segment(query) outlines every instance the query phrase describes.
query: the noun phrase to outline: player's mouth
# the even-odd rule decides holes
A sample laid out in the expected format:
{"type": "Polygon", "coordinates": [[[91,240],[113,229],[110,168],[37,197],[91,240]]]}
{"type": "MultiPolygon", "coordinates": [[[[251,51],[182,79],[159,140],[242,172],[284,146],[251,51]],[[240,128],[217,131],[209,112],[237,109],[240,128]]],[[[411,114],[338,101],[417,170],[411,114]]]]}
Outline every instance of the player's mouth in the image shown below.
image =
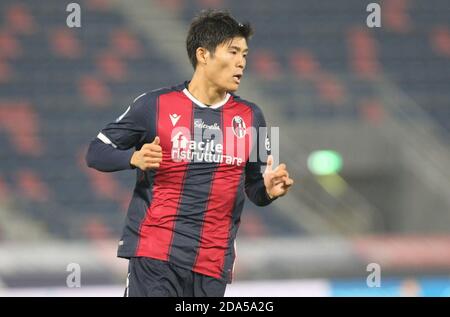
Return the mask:
{"type": "Polygon", "coordinates": [[[239,84],[242,76],[242,74],[237,74],[233,76],[234,79],[237,84],[239,84]]]}

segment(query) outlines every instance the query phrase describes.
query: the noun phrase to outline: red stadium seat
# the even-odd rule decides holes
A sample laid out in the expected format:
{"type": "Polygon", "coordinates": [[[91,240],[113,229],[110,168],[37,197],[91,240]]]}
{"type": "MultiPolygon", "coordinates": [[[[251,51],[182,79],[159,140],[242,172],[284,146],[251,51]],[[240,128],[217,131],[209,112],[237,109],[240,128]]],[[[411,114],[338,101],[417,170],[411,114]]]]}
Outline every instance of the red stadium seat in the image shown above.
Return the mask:
{"type": "Polygon", "coordinates": [[[450,30],[448,26],[440,26],[434,28],[431,34],[431,45],[434,51],[439,55],[447,57],[450,57],[450,30]]]}
{"type": "Polygon", "coordinates": [[[66,27],[62,27],[51,31],[49,36],[50,46],[54,54],[58,56],[71,59],[78,58],[82,55],[82,48],[80,43],[75,35],[75,31],[66,27]]]}
{"type": "Polygon", "coordinates": [[[252,70],[257,73],[257,75],[266,80],[273,80],[277,79],[280,75],[281,71],[281,67],[275,56],[272,51],[266,50],[262,50],[260,49],[252,52],[252,57],[251,62],[252,70]]]}
{"type": "Polygon", "coordinates": [[[362,119],[375,125],[381,123],[385,116],[384,110],[382,105],[380,101],[375,99],[363,99],[359,104],[359,109],[362,119]]]}
{"type": "Polygon", "coordinates": [[[141,45],[134,35],[131,34],[128,30],[124,29],[117,29],[111,33],[111,49],[116,52],[122,57],[127,58],[136,58],[141,56],[143,49],[141,45]]]}
{"type": "Polygon", "coordinates": [[[126,64],[120,59],[121,58],[112,52],[106,51],[99,54],[96,59],[96,64],[99,69],[101,74],[103,75],[105,79],[115,81],[125,81],[127,78],[127,69],[126,64]]]}
{"type": "Polygon", "coordinates": [[[349,58],[352,71],[359,76],[365,79],[372,79],[376,78],[377,74],[381,72],[381,67],[379,63],[377,54],[378,48],[378,44],[367,29],[363,28],[353,28],[348,33],[348,40],[350,53],[349,54],[349,58]]]}
{"type": "Polygon", "coordinates": [[[109,105],[111,101],[111,93],[107,86],[100,80],[94,77],[95,76],[85,75],[79,81],[79,89],[86,102],[90,105],[98,107],[104,107],[109,105]]]}
{"type": "Polygon", "coordinates": [[[2,130],[8,133],[12,143],[15,147],[18,153],[34,156],[40,156],[43,152],[43,146],[40,138],[38,117],[29,103],[25,102],[0,102],[0,131],[2,130]],[[20,129],[17,129],[18,124],[20,124],[20,129]]]}
{"type": "Polygon", "coordinates": [[[324,101],[330,104],[335,105],[342,105],[345,100],[345,93],[343,85],[340,83],[336,77],[330,74],[326,73],[322,73],[321,75],[316,78],[315,82],[320,98],[324,101]]]}
{"type": "Polygon", "coordinates": [[[27,169],[22,169],[17,172],[16,178],[17,176],[17,184],[22,194],[26,197],[34,201],[39,202],[44,202],[48,201],[51,197],[50,190],[48,187],[34,171],[27,169]]]}
{"type": "Polygon", "coordinates": [[[318,73],[320,68],[320,64],[315,57],[311,52],[303,49],[294,49],[290,56],[290,63],[294,72],[302,78],[313,79],[318,73]]]}
{"type": "Polygon", "coordinates": [[[111,235],[110,231],[108,227],[101,218],[94,216],[86,220],[86,221],[83,227],[84,234],[91,240],[104,240],[110,238],[112,238],[111,235]]]}
{"type": "Polygon", "coordinates": [[[29,35],[34,33],[37,29],[37,25],[35,22],[33,17],[26,6],[22,4],[14,4],[9,7],[6,11],[6,25],[12,30],[16,33],[29,35]]]}
{"type": "Polygon", "coordinates": [[[22,49],[20,44],[10,31],[8,31],[5,29],[1,29],[0,32],[0,57],[11,59],[15,59],[20,56],[22,55],[22,49]]]}
{"type": "Polygon", "coordinates": [[[399,33],[406,33],[412,30],[412,25],[411,20],[407,11],[410,1],[408,0],[390,0],[388,1],[384,1],[381,7],[382,9],[382,26],[385,27],[391,31],[399,33]]]}

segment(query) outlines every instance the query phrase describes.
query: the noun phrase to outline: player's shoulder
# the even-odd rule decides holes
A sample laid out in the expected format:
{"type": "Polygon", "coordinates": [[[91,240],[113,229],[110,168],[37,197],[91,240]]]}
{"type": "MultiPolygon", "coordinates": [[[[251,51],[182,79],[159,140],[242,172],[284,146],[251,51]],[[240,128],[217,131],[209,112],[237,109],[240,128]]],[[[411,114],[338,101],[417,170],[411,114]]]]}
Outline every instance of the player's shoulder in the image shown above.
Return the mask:
{"type": "Polygon", "coordinates": [[[143,93],[134,98],[133,103],[138,103],[147,102],[153,99],[162,95],[167,94],[178,91],[182,91],[184,88],[184,84],[178,84],[178,85],[163,87],[159,88],[149,91],[143,93]]]}
{"type": "Polygon", "coordinates": [[[235,102],[239,104],[243,105],[250,108],[256,115],[262,115],[263,113],[260,107],[255,103],[248,100],[244,99],[239,96],[234,94],[235,93],[231,93],[232,96],[235,102]]]}

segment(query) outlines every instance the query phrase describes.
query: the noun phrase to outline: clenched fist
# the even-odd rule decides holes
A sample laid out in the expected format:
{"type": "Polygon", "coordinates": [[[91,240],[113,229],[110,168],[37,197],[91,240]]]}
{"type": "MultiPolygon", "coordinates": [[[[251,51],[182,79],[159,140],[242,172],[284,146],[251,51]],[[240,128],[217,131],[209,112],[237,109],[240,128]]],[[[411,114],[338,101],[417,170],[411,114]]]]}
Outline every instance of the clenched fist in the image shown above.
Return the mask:
{"type": "Polygon", "coordinates": [[[130,164],[144,171],[152,169],[158,169],[162,160],[162,149],[160,145],[160,140],[158,136],[156,136],[153,142],[144,144],[139,151],[135,151],[131,158],[130,164]]]}

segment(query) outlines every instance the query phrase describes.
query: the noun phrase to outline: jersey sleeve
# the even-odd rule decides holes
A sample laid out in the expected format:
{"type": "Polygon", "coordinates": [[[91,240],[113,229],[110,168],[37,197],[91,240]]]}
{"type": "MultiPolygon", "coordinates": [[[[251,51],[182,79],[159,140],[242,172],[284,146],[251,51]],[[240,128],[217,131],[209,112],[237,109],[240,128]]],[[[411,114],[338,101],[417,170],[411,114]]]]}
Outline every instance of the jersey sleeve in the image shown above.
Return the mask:
{"type": "Polygon", "coordinates": [[[97,137],[102,141],[120,150],[126,150],[143,143],[148,136],[149,130],[152,120],[150,112],[150,108],[152,107],[148,94],[143,94],[135,99],[133,103],[126,109],[124,113],[113,122],[107,124],[105,128],[101,130],[97,137]]]}
{"type": "Polygon", "coordinates": [[[91,141],[86,156],[86,162],[89,167],[105,172],[110,172],[134,168],[130,164],[131,158],[135,150],[139,148],[147,141],[148,141],[152,119],[149,109],[153,106],[150,101],[146,93],[135,99],[132,104],[126,109],[124,113],[113,122],[109,123],[100,131],[95,139],[91,141]]]}
{"type": "Polygon", "coordinates": [[[262,173],[262,170],[266,167],[267,156],[270,155],[270,150],[268,134],[260,135],[260,127],[267,127],[265,119],[261,110],[255,106],[254,109],[254,121],[253,125],[256,129],[256,138],[253,146],[252,151],[256,151],[256,155],[249,156],[254,159],[247,161],[245,169],[245,191],[248,198],[255,204],[259,206],[264,206],[269,204],[277,198],[271,199],[267,194],[262,173]],[[260,155],[260,153],[265,153],[266,155],[260,155]]]}

